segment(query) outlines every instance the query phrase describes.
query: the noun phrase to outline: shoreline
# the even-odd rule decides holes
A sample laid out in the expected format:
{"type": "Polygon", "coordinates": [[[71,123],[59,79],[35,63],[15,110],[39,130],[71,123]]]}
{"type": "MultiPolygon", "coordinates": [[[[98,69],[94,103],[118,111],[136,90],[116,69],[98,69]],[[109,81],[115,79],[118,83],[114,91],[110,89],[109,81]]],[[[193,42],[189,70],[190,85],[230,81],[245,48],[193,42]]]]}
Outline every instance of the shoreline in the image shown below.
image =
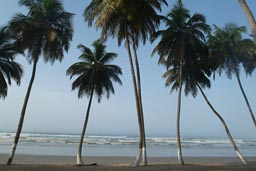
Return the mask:
{"type": "MultiPolygon", "coordinates": [[[[40,155],[20,154],[16,154],[14,157],[13,163],[16,164],[66,164],[71,165],[76,164],[76,156],[70,156],[48,155],[40,155]]],[[[128,165],[134,161],[136,157],[136,156],[132,157],[128,156],[83,156],[83,161],[84,159],[85,164],[93,163],[97,163],[101,165],[128,165]]],[[[190,157],[183,156],[185,163],[192,164],[214,164],[214,163],[226,165],[224,164],[234,164],[239,165],[239,164],[243,165],[238,157],[190,157]]],[[[148,163],[153,164],[177,164],[177,157],[148,157],[148,163]]],[[[7,154],[1,154],[0,152],[0,164],[4,164],[7,160],[9,155],[7,154]]],[[[245,156],[249,163],[256,164],[256,156],[254,157],[247,157],[245,156]]]]}
{"type": "Polygon", "coordinates": [[[148,157],[148,167],[140,166],[142,167],[132,168],[130,165],[136,157],[121,157],[117,156],[103,157],[99,156],[91,157],[83,157],[85,164],[97,163],[97,166],[82,166],[80,167],[76,166],[76,156],[62,156],[40,155],[33,155],[17,154],[14,159],[13,165],[9,166],[5,165],[5,163],[8,157],[8,154],[0,154],[0,170],[7,171],[30,171],[34,170],[41,171],[77,171],[81,171],[86,169],[92,171],[128,171],[132,170],[153,171],[157,170],[158,171],[203,171],[207,170],[222,171],[230,170],[235,171],[241,171],[256,170],[256,157],[246,157],[249,162],[249,165],[243,165],[237,157],[184,157],[185,165],[181,165],[177,163],[177,157],[148,157]]]}

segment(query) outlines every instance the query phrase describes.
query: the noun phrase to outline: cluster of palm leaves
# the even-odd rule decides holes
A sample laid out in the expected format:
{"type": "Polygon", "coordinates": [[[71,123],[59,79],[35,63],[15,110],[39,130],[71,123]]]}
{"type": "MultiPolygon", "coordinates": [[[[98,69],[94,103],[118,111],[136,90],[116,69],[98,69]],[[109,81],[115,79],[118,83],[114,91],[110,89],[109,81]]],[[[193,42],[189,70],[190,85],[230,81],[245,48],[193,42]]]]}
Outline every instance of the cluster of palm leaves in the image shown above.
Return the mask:
{"type": "Polygon", "coordinates": [[[23,73],[22,68],[18,63],[14,61],[14,58],[17,53],[14,46],[14,40],[8,31],[7,28],[0,28],[0,97],[6,98],[5,97],[7,96],[8,88],[8,84],[11,85],[11,80],[13,79],[19,86],[21,79],[21,77],[23,73]]]}
{"type": "MultiPolygon", "coordinates": [[[[161,5],[168,2],[164,0],[92,0],[90,4],[85,8],[84,17],[90,27],[95,23],[96,28],[101,28],[101,38],[93,43],[93,50],[81,44],[77,47],[83,52],[79,57],[81,61],[73,64],[68,68],[67,73],[71,78],[76,77],[72,85],[72,90],[78,89],[78,98],[86,94],[89,98],[88,107],[86,113],[84,125],[81,135],[77,157],[77,165],[83,165],[82,154],[82,147],[93,97],[95,94],[99,102],[105,93],[107,98],[114,92],[113,82],[123,84],[118,76],[122,74],[121,68],[111,63],[118,55],[112,52],[106,52],[106,46],[104,42],[110,36],[117,38],[119,47],[124,40],[127,50],[133,82],[140,136],[139,147],[139,153],[132,166],[139,166],[142,160],[144,165],[147,165],[146,144],[141,88],[139,58],[137,54],[140,41],[144,44],[150,38],[152,42],[160,40],[151,53],[159,55],[159,63],[165,67],[167,71],[162,75],[166,80],[166,86],[171,86],[171,92],[178,89],[177,122],[177,137],[178,161],[184,165],[180,135],[181,94],[184,89],[185,95],[191,94],[195,97],[199,91],[215,115],[219,118],[234,149],[243,163],[247,163],[235,143],[225,121],[210,102],[203,90],[211,86],[211,75],[225,73],[231,79],[234,74],[238,82],[256,128],[256,121],[243,87],[239,76],[242,68],[250,76],[256,67],[256,46],[254,41],[250,39],[243,39],[242,35],[246,29],[231,23],[222,28],[215,26],[211,35],[210,25],[206,24],[206,19],[202,14],[196,13],[191,16],[189,10],[185,8],[181,0],[176,3],[171,11],[165,16],[158,15],[156,10],[161,11],[161,5]],[[166,29],[158,30],[161,20],[165,25],[166,29]]],[[[72,21],[72,14],[65,11],[60,0],[20,0],[20,5],[26,6],[30,11],[26,14],[16,14],[6,28],[0,28],[0,97],[7,97],[7,84],[11,84],[12,79],[19,84],[22,76],[22,67],[14,61],[14,55],[18,53],[26,53],[29,62],[33,64],[32,73],[21,112],[19,123],[13,145],[7,164],[11,164],[17,147],[30,94],[36,73],[37,64],[41,56],[44,61],[53,63],[57,60],[61,61],[64,56],[64,52],[68,51],[73,34],[72,21]]]]}

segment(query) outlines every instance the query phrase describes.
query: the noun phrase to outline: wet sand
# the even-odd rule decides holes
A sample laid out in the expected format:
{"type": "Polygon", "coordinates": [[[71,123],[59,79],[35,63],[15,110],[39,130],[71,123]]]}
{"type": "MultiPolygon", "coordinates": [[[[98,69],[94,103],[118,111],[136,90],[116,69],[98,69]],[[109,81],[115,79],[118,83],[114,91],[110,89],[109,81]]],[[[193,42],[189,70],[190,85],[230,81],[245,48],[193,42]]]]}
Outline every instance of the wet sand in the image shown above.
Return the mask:
{"type": "Polygon", "coordinates": [[[8,154],[0,154],[0,171],[65,171],[80,171],[84,170],[95,171],[131,171],[129,170],[138,171],[136,170],[146,171],[206,171],[252,171],[256,170],[256,157],[247,157],[248,162],[249,160],[249,165],[244,165],[240,162],[238,158],[228,157],[184,157],[185,162],[186,164],[182,166],[177,163],[177,159],[174,157],[148,157],[148,166],[146,167],[143,166],[135,168],[130,167],[130,163],[136,158],[132,157],[83,157],[85,164],[97,163],[97,166],[81,166],[79,167],[75,165],[76,160],[76,156],[51,156],[29,155],[16,155],[12,166],[6,166],[5,163],[8,157],[8,154]]]}

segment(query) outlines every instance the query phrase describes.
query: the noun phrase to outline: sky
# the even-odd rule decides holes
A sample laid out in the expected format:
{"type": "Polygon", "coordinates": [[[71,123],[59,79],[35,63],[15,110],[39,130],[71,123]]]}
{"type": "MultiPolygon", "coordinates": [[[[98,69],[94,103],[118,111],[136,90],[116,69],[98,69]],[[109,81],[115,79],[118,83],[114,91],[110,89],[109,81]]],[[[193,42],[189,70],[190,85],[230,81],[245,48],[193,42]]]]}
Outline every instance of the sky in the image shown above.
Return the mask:
{"type": "MultiPolygon", "coordinates": [[[[85,8],[89,2],[88,0],[63,0],[65,10],[75,14],[73,21],[74,29],[74,36],[68,53],[66,53],[62,63],[56,61],[53,65],[49,63],[45,64],[43,60],[39,61],[38,68],[28,105],[23,128],[23,132],[58,133],[65,133],[80,134],[83,125],[88,102],[87,95],[80,99],[77,98],[77,91],[71,91],[72,80],[66,75],[66,71],[69,66],[78,61],[78,57],[81,53],[77,46],[80,42],[86,46],[91,47],[92,42],[100,37],[100,30],[96,31],[94,27],[89,28],[85,22],[82,15],[85,8]]],[[[121,77],[123,84],[122,86],[115,84],[115,93],[107,100],[104,96],[100,104],[95,98],[93,101],[87,131],[88,134],[108,135],[138,135],[138,126],[132,82],[127,54],[124,44],[118,47],[115,39],[110,38],[106,43],[108,52],[114,52],[119,54],[117,59],[113,63],[118,65],[122,68],[123,74],[121,77]]],[[[170,93],[170,87],[165,87],[165,81],[162,77],[165,69],[157,64],[158,56],[151,57],[151,53],[157,42],[153,44],[148,42],[144,45],[140,44],[138,52],[141,71],[142,93],[146,133],[149,136],[175,136],[176,128],[177,92],[170,93]]],[[[256,138],[255,130],[247,108],[235,78],[229,80],[223,75],[213,80],[211,89],[204,91],[213,105],[226,121],[234,138],[246,137],[249,138],[256,138]]],[[[182,95],[181,122],[181,137],[226,137],[224,129],[221,123],[209,108],[199,93],[195,99],[191,95],[187,96],[182,95]]],[[[191,11],[191,14],[198,12],[204,14],[209,25],[215,24],[222,27],[229,22],[234,22],[240,26],[245,25],[248,29],[248,36],[250,33],[250,29],[248,25],[247,20],[237,0],[183,0],[185,7],[191,11]]],[[[32,66],[28,64],[27,60],[24,56],[18,55],[15,59],[23,66],[24,74],[20,87],[14,84],[8,89],[8,97],[5,99],[0,99],[0,132],[10,131],[15,132],[17,128],[19,118],[28,83],[30,79],[32,66]]],[[[0,0],[0,26],[5,25],[15,14],[20,12],[25,14],[27,9],[18,5],[18,0],[0,0]]],[[[250,78],[241,73],[241,79],[249,100],[254,111],[256,112],[256,88],[255,71],[250,78]]],[[[168,0],[169,6],[164,6],[161,14],[166,15],[173,6],[174,0],[168,0]]],[[[256,3],[254,0],[248,0],[249,6],[255,11],[256,3]]]]}

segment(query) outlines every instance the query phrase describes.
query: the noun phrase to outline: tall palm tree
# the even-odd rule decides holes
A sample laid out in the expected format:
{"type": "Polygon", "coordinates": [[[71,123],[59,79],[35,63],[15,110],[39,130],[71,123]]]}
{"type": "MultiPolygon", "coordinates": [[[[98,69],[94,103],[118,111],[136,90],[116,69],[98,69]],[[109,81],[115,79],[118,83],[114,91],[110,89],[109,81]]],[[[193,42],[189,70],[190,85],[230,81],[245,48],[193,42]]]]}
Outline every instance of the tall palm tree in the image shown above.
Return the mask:
{"type": "Polygon", "coordinates": [[[224,71],[229,79],[232,79],[233,74],[236,77],[238,84],[246,103],[255,127],[256,129],[256,120],[248,99],[243,88],[240,78],[240,71],[243,65],[246,73],[251,73],[255,67],[255,59],[256,51],[255,53],[256,46],[255,42],[250,39],[243,39],[241,34],[246,32],[246,27],[239,27],[232,23],[228,23],[224,28],[220,28],[216,26],[215,27],[214,35],[209,37],[209,46],[211,49],[211,57],[217,60],[216,72],[220,74],[224,71]],[[254,67],[253,65],[253,61],[254,59],[254,67]]]}
{"type": "Polygon", "coordinates": [[[230,142],[234,149],[236,153],[240,159],[243,164],[248,164],[247,160],[244,158],[237,146],[231,134],[230,130],[229,130],[227,125],[225,121],[222,117],[216,110],[210,102],[206,95],[205,94],[201,86],[199,85],[197,85],[197,86],[200,91],[206,102],[213,112],[218,118],[221,122],[230,141],[230,142]]]}
{"type": "Polygon", "coordinates": [[[148,39],[149,35],[153,33],[160,23],[160,19],[155,10],[156,9],[161,11],[161,3],[167,4],[166,0],[92,0],[90,4],[86,8],[84,12],[84,17],[90,27],[95,20],[95,26],[102,29],[101,36],[104,40],[110,35],[117,38],[119,47],[124,40],[125,42],[128,53],[128,55],[133,82],[136,104],[140,136],[139,153],[136,159],[133,164],[134,167],[139,166],[141,160],[143,157],[143,164],[147,166],[146,147],[144,120],[141,90],[140,70],[137,53],[138,46],[141,39],[144,45],[147,39],[148,39]],[[134,55],[132,56],[131,48],[134,55]]]}
{"type": "Polygon", "coordinates": [[[254,16],[247,3],[246,0],[239,0],[240,5],[244,12],[247,18],[247,19],[252,31],[252,35],[254,38],[255,41],[256,39],[256,22],[254,16]]]}
{"type": "MultiPolygon", "coordinates": [[[[182,74],[183,72],[182,82],[184,85],[184,91],[186,96],[190,94],[194,97],[197,95],[198,91],[199,90],[203,97],[206,102],[215,115],[221,122],[230,141],[230,142],[234,149],[236,153],[244,165],[248,163],[239,150],[225,121],[222,117],[213,106],[207,97],[203,90],[205,87],[210,88],[211,84],[209,78],[209,77],[214,69],[214,66],[208,61],[212,61],[208,58],[207,48],[205,50],[201,52],[196,54],[195,56],[191,56],[190,59],[194,59],[187,62],[186,61],[183,63],[182,70],[183,68],[182,74]]],[[[166,86],[172,86],[172,90],[174,90],[178,89],[179,85],[179,74],[180,70],[173,67],[170,69],[168,69],[168,71],[164,73],[163,77],[166,78],[166,86]]],[[[192,55],[194,54],[190,52],[189,51],[188,56],[192,55]]]]}
{"type": "Polygon", "coordinates": [[[18,37],[16,44],[19,49],[27,53],[28,62],[33,63],[32,75],[28,87],[21,113],[18,126],[14,140],[13,147],[8,160],[7,163],[9,166],[12,162],[19,139],[21,131],[30,94],[34,80],[36,72],[37,64],[41,55],[45,62],[49,62],[54,63],[55,59],[61,61],[64,55],[64,51],[68,51],[72,38],[73,32],[72,24],[71,19],[72,21],[73,14],[65,12],[63,5],[60,0],[20,0],[19,3],[27,7],[29,12],[25,15],[20,13],[15,15],[9,23],[9,28],[12,33],[13,34],[18,37]]]}
{"type": "Polygon", "coordinates": [[[14,57],[17,52],[15,50],[13,46],[13,42],[14,40],[7,30],[6,29],[5,27],[1,28],[0,29],[0,97],[4,98],[7,96],[8,88],[8,84],[11,85],[11,81],[14,80],[19,86],[20,84],[21,78],[23,74],[23,72],[22,68],[18,63],[14,61],[14,57]]]}
{"type": "Polygon", "coordinates": [[[99,103],[104,93],[108,99],[111,93],[114,93],[113,81],[122,84],[122,83],[119,77],[122,73],[121,68],[116,65],[110,64],[109,63],[118,56],[116,55],[118,54],[105,52],[106,47],[99,39],[93,43],[94,51],[85,46],[81,44],[77,47],[83,51],[79,58],[83,61],[75,63],[68,68],[67,73],[70,77],[77,76],[76,80],[72,84],[72,90],[78,89],[78,97],[80,98],[84,95],[88,95],[89,101],[85,119],[83,129],[81,135],[78,151],[77,158],[77,165],[83,165],[82,156],[82,146],[87,126],[93,95],[96,94],[99,103]]]}
{"type": "Polygon", "coordinates": [[[205,43],[205,38],[204,34],[209,31],[209,27],[206,23],[205,17],[203,15],[196,13],[191,17],[189,10],[185,8],[181,0],[179,0],[175,5],[173,9],[167,14],[167,17],[163,17],[163,21],[165,22],[167,29],[158,31],[152,36],[152,41],[156,40],[156,38],[161,37],[160,41],[154,49],[152,55],[157,52],[159,56],[159,63],[163,63],[167,68],[172,67],[176,71],[172,74],[178,74],[175,84],[178,88],[178,95],[177,116],[176,127],[178,155],[178,160],[180,164],[184,164],[184,161],[182,155],[180,136],[180,121],[181,99],[181,95],[183,83],[182,84],[183,76],[183,65],[191,60],[189,55],[187,55],[191,53],[196,55],[191,57],[195,58],[198,53],[205,51],[206,48],[205,43]]]}

